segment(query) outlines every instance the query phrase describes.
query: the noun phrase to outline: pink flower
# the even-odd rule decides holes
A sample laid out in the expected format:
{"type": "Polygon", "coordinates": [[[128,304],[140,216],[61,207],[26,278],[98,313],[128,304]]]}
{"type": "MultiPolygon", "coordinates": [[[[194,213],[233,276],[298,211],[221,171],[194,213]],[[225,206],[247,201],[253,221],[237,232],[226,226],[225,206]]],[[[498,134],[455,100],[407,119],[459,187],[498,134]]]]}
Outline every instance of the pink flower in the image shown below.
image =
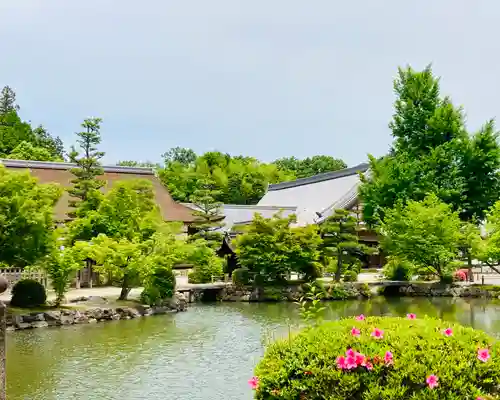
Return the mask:
{"type": "Polygon", "coordinates": [[[373,371],[373,364],[371,362],[367,362],[366,365],[366,369],[371,371],[372,369],[373,371]]]}
{"type": "Polygon", "coordinates": [[[360,335],[360,330],[354,327],[353,327],[351,331],[351,334],[356,337],[359,337],[360,335]]]}
{"type": "Polygon", "coordinates": [[[355,317],[356,320],[359,321],[363,321],[365,320],[365,316],[362,314],[360,315],[355,317]]]}
{"type": "Polygon", "coordinates": [[[343,356],[339,356],[338,358],[337,356],[336,362],[337,368],[342,369],[346,369],[347,367],[346,358],[343,356]]]}
{"type": "Polygon", "coordinates": [[[348,349],[346,352],[346,356],[351,357],[355,357],[355,356],[357,353],[352,349],[348,349]]]}
{"type": "Polygon", "coordinates": [[[393,363],[393,354],[389,351],[388,351],[385,353],[384,360],[387,366],[393,363]]]}
{"type": "Polygon", "coordinates": [[[481,397],[477,397],[476,400],[483,400],[483,398],[481,397]]]}
{"type": "Polygon", "coordinates": [[[438,380],[439,380],[437,376],[435,375],[431,375],[427,377],[426,382],[429,388],[432,389],[438,386],[438,380]]]}
{"type": "Polygon", "coordinates": [[[252,389],[252,390],[256,390],[257,389],[259,384],[259,380],[258,377],[254,376],[248,381],[248,383],[252,389]]]}
{"type": "Polygon", "coordinates": [[[383,337],[384,331],[380,329],[376,328],[375,327],[371,335],[373,337],[376,339],[382,339],[383,337]]]}
{"type": "Polygon", "coordinates": [[[477,357],[480,361],[485,362],[490,358],[489,350],[487,349],[478,349],[478,353],[477,357]]]}
{"type": "Polygon", "coordinates": [[[453,330],[450,328],[448,328],[444,330],[443,333],[445,336],[449,336],[448,337],[453,335],[453,330]]]}
{"type": "Polygon", "coordinates": [[[350,369],[354,369],[358,366],[356,361],[356,357],[354,356],[348,356],[346,359],[346,368],[350,370],[350,369]]]}
{"type": "Polygon", "coordinates": [[[359,353],[356,353],[355,358],[355,359],[357,366],[365,366],[366,364],[366,358],[363,354],[359,353]]]}
{"type": "Polygon", "coordinates": [[[416,314],[412,313],[408,313],[410,314],[407,314],[407,318],[411,320],[417,319],[416,318],[416,314]]]}

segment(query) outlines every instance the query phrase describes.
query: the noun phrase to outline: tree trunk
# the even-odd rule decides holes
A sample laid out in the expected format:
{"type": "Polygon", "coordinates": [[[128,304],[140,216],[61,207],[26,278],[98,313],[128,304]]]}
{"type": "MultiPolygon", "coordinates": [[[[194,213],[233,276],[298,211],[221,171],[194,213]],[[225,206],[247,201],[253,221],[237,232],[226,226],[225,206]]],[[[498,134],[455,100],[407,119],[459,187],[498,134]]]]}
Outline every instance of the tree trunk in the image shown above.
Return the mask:
{"type": "Polygon", "coordinates": [[[128,278],[127,274],[125,274],[123,278],[121,289],[121,294],[120,292],[119,300],[127,300],[128,294],[130,293],[131,289],[128,284],[129,279],[128,278]]]}
{"type": "Polygon", "coordinates": [[[472,263],[472,259],[471,255],[469,251],[467,251],[468,269],[468,281],[470,282],[474,282],[474,280],[472,268],[473,268],[472,263]]]}
{"type": "Polygon", "coordinates": [[[342,253],[340,252],[338,253],[337,262],[337,268],[335,274],[335,281],[338,282],[340,281],[342,272],[342,253]]]}

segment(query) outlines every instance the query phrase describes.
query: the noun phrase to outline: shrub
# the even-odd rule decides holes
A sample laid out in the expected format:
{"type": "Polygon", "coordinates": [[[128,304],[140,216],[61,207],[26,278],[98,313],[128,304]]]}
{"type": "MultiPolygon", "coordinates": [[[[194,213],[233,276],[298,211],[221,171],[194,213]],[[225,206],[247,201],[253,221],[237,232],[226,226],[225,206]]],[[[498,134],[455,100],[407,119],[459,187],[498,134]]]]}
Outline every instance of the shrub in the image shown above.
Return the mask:
{"type": "Polygon", "coordinates": [[[350,271],[346,271],[343,276],[343,281],[346,282],[356,282],[358,277],[358,275],[355,271],[349,270],[350,271]]]}
{"type": "Polygon", "coordinates": [[[454,281],[466,281],[467,279],[468,271],[466,270],[461,269],[459,270],[458,270],[454,273],[453,278],[454,281]]]}
{"type": "Polygon", "coordinates": [[[454,276],[450,274],[446,274],[442,276],[441,275],[440,282],[443,284],[452,284],[454,279],[454,276]]]}
{"type": "Polygon", "coordinates": [[[233,271],[232,276],[232,280],[233,284],[237,285],[242,286],[248,285],[250,281],[249,272],[250,271],[246,268],[238,268],[233,271]]]}
{"type": "Polygon", "coordinates": [[[330,399],[371,400],[388,399],[395,400],[474,399],[489,396],[498,399],[500,388],[500,346],[497,341],[480,331],[435,319],[409,319],[412,315],[408,319],[387,317],[379,317],[360,320],[353,318],[326,323],[314,328],[308,328],[296,335],[276,342],[269,347],[256,369],[256,375],[249,383],[256,388],[255,399],[330,399]]]}
{"type": "Polygon", "coordinates": [[[390,257],[388,261],[385,265],[383,269],[383,273],[385,278],[392,281],[410,281],[416,269],[413,263],[409,261],[394,257],[390,257]]]}
{"type": "Polygon", "coordinates": [[[157,268],[153,274],[148,279],[140,298],[142,303],[150,305],[159,305],[163,300],[171,298],[174,295],[176,282],[176,278],[174,272],[168,268],[157,268]]]}
{"type": "Polygon", "coordinates": [[[46,300],[46,292],[44,286],[40,283],[34,280],[28,279],[18,281],[13,287],[12,290],[12,297],[10,303],[11,306],[25,308],[35,307],[40,306],[45,304],[46,300]]]}
{"type": "Polygon", "coordinates": [[[205,245],[197,245],[190,255],[188,261],[194,265],[193,271],[188,276],[188,281],[191,283],[207,283],[211,282],[213,276],[223,276],[223,269],[224,259],[217,256],[212,248],[205,245]]]}

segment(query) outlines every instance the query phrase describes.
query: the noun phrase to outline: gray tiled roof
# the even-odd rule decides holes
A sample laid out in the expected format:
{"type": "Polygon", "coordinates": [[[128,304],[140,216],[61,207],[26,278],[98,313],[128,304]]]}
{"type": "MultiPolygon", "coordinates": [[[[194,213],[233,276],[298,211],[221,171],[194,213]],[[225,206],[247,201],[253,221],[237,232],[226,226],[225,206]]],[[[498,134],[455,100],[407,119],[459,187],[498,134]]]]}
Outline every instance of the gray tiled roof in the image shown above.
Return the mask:
{"type": "MultiPolygon", "coordinates": [[[[40,169],[63,170],[67,170],[78,167],[75,163],[62,162],[36,161],[27,160],[0,159],[0,163],[7,167],[16,168],[35,168],[40,169]]],[[[125,173],[147,175],[154,175],[153,168],[121,166],[102,166],[104,172],[111,173],[125,173]]]]}
{"type": "MultiPolygon", "coordinates": [[[[255,212],[261,215],[265,218],[270,218],[280,211],[284,217],[296,212],[296,207],[292,206],[267,205],[263,206],[259,205],[243,205],[225,204],[220,208],[225,217],[223,221],[224,225],[223,230],[229,232],[234,225],[247,223],[253,219],[255,212]]],[[[183,203],[183,204],[193,209],[197,209],[194,205],[190,203],[183,203]]]]}
{"type": "Polygon", "coordinates": [[[349,208],[357,199],[358,187],[360,183],[359,172],[368,172],[368,164],[364,163],[353,167],[338,171],[330,172],[290,182],[285,182],[278,184],[270,185],[268,191],[259,202],[258,205],[267,205],[280,204],[286,206],[293,206],[297,207],[297,213],[298,225],[302,225],[319,222],[323,216],[329,215],[330,211],[337,208],[349,208]]]}

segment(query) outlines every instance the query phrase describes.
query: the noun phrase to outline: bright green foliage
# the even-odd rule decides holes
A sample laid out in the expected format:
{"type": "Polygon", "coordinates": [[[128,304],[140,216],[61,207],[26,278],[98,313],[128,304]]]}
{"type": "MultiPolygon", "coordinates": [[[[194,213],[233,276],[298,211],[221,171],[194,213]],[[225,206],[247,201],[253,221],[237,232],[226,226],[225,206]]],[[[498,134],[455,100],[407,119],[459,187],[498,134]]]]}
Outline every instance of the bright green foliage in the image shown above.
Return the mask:
{"type": "Polygon", "coordinates": [[[90,211],[97,209],[101,196],[99,189],[106,183],[98,179],[104,172],[100,163],[100,159],[104,156],[103,152],[98,151],[97,147],[101,142],[100,125],[102,121],[100,118],[87,118],[81,125],[84,130],[75,134],[78,136],[77,142],[80,149],[79,151],[73,146],[69,156],[71,162],[75,163],[78,166],[70,171],[76,177],[72,181],[73,187],[67,191],[74,198],[70,202],[70,206],[75,209],[68,214],[71,218],[84,216],[90,211]]]}
{"type": "Polygon", "coordinates": [[[401,259],[397,257],[389,257],[385,265],[384,264],[383,273],[385,278],[389,280],[396,281],[410,281],[414,275],[419,269],[411,262],[405,259],[401,259]]]}
{"type": "Polygon", "coordinates": [[[292,227],[291,225],[297,221],[294,214],[283,219],[279,214],[269,218],[265,218],[256,213],[251,224],[246,227],[245,232],[237,237],[235,241],[239,264],[250,271],[250,273],[264,283],[285,281],[291,273],[303,274],[306,280],[315,279],[319,274],[318,262],[320,254],[319,249],[321,238],[318,234],[316,226],[312,225],[304,227],[292,227]]]}
{"type": "Polygon", "coordinates": [[[187,262],[194,265],[193,271],[190,273],[188,278],[190,283],[205,283],[212,282],[212,278],[221,278],[223,275],[223,269],[224,261],[222,258],[218,257],[213,248],[209,247],[203,240],[193,243],[188,256],[187,262]]]}
{"type": "Polygon", "coordinates": [[[154,169],[159,168],[159,165],[149,161],[141,162],[130,160],[123,160],[125,161],[120,161],[115,165],[122,166],[132,167],[149,168],[154,169]]]}
{"type": "Polygon", "coordinates": [[[238,268],[233,271],[232,276],[232,281],[234,285],[239,286],[244,286],[249,284],[250,283],[250,279],[249,270],[246,268],[238,268]]]}
{"type": "Polygon", "coordinates": [[[48,150],[42,147],[37,147],[33,146],[30,142],[24,141],[18,144],[6,158],[10,159],[23,160],[49,161],[53,161],[53,157],[48,150]]]}
{"type": "Polygon", "coordinates": [[[319,155],[310,157],[300,160],[295,157],[287,157],[279,159],[273,162],[273,164],[277,165],[281,170],[294,172],[297,178],[303,178],[308,177],[322,173],[339,170],[347,168],[346,164],[343,160],[334,158],[334,157],[323,155],[319,155]]]}
{"type": "Polygon", "coordinates": [[[345,210],[335,210],[334,214],[326,219],[320,226],[320,231],[322,239],[322,243],[320,247],[323,259],[327,266],[332,258],[336,260],[335,276],[335,280],[339,282],[343,273],[350,270],[354,270],[354,272],[359,272],[360,262],[360,257],[371,252],[368,247],[359,243],[357,232],[357,219],[345,210]]]}
{"type": "Polygon", "coordinates": [[[262,163],[253,158],[239,156],[233,157],[229,155],[214,151],[198,156],[190,149],[174,148],[165,154],[165,168],[159,170],[158,175],[176,201],[189,202],[195,191],[201,189],[207,180],[213,182],[214,201],[229,204],[256,204],[265,193],[268,183],[276,183],[295,178],[292,172],[280,170],[276,165],[262,163]]]}
{"type": "Polygon", "coordinates": [[[57,306],[61,304],[69,288],[71,281],[74,277],[77,271],[85,267],[85,261],[91,253],[88,242],[76,242],[73,246],[67,247],[54,248],[52,252],[46,260],[41,264],[50,279],[52,288],[56,294],[56,298],[55,305],[57,306]]]}
{"type": "Polygon", "coordinates": [[[406,207],[399,206],[387,212],[385,220],[380,227],[380,232],[383,237],[381,244],[385,252],[389,255],[410,261],[421,268],[425,268],[442,278],[452,274],[450,263],[457,258],[462,236],[460,230],[461,222],[457,212],[453,212],[450,206],[442,202],[434,195],[430,195],[423,202],[409,201],[406,207]]]}
{"type": "Polygon", "coordinates": [[[322,320],[321,312],[326,309],[322,305],[322,300],[325,296],[325,292],[324,289],[314,285],[309,285],[307,293],[305,295],[301,296],[298,302],[300,315],[304,322],[309,323],[319,324],[322,320]]]}
{"type": "Polygon", "coordinates": [[[27,172],[10,172],[0,164],[0,263],[4,263],[12,267],[24,267],[35,263],[50,252],[53,242],[53,208],[62,193],[58,185],[48,184],[41,184],[27,172]]]}
{"type": "Polygon", "coordinates": [[[57,137],[52,137],[42,125],[34,129],[28,122],[22,121],[18,114],[19,107],[16,103],[16,96],[14,92],[10,87],[5,86],[0,95],[0,158],[20,159],[46,161],[55,161],[63,159],[63,145],[61,139],[57,137]]]}
{"type": "Polygon", "coordinates": [[[365,178],[360,193],[364,203],[364,220],[371,225],[376,225],[384,218],[386,210],[392,208],[399,203],[405,204],[410,200],[421,201],[428,193],[433,193],[460,213],[461,219],[465,221],[482,221],[487,210],[499,197],[500,146],[497,141],[498,135],[491,120],[477,133],[470,137],[465,130],[462,110],[454,107],[449,98],[440,98],[439,87],[439,80],[433,76],[431,68],[427,67],[423,72],[417,72],[409,68],[400,70],[394,84],[396,96],[395,113],[390,126],[395,139],[391,154],[379,160],[370,158],[370,176],[365,178]]]}
{"type": "Polygon", "coordinates": [[[473,255],[496,271],[500,273],[500,269],[496,267],[500,262],[500,201],[498,201],[493,206],[487,216],[486,235],[485,239],[480,241],[475,242],[475,246],[472,251],[472,257],[473,255]]]}
{"type": "Polygon", "coordinates": [[[149,278],[145,287],[141,295],[141,301],[146,304],[151,305],[160,305],[164,300],[172,297],[175,291],[176,279],[173,269],[157,267],[153,273],[149,278]]]}
{"type": "Polygon", "coordinates": [[[500,343],[481,331],[443,321],[428,318],[412,320],[399,318],[377,317],[360,321],[350,318],[323,324],[318,327],[306,329],[297,335],[277,342],[268,347],[264,357],[257,366],[255,374],[260,381],[255,394],[255,399],[284,399],[379,400],[383,399],[398,400],[460,400],[492,397],[497,400],[499,394],[500,370],[500,343]],[[351,370],[337,368],[337,357],[344,355],[349,348],[369,358],[374,367],[371,371],[361,366],[351,370]],[[489,348],[490,359],[485,362],[478,360],[478,350],[482,348],[489,348]],[[432,389],[425,383],[430,374],[438,377],[438,386],[432,389]],[[380,340],[371,336],[374,328],[382,329],[384,335],[380,340]],[[393,363],[387,365],[383,359],[388,351],[392,353],[393,363]],[[359,337],[350,334],[354,326],[361,331],[359,337]],[[452,328],[452,336],[447,336],[442,333],[447,328],[452,328]]]}
{"type": "Polygon", "coordinates": [[[27,308],[31,308],[44,305],[46,301],[46,293],[45,289],[43,285],[37,281],[29,279],[24,279],[19,281],[13,286],[12,291],[12,295],[10,305],[14,307],[27,308]]]}
{"type": "Polygon", "coordinates": [[[356,282],[358,278],[358,274],[356,271],[352,270],[348,270],[344,272],[343,279],[344,282],[356,282]]]}
{"type": "Polygon", "coordinates": [[[100,234],[104,234],[111,238],[132,240],[138,236],[145,239],[153,234],[161,223],[161,216],[155,200],[152,182],[145,180],[136,179],[116,182],[112,188],[102,199],[97,210],[90,212],[85,218],[77,218],[69,224],[69,237],[73,240],[89,240],[100,234]]]}

